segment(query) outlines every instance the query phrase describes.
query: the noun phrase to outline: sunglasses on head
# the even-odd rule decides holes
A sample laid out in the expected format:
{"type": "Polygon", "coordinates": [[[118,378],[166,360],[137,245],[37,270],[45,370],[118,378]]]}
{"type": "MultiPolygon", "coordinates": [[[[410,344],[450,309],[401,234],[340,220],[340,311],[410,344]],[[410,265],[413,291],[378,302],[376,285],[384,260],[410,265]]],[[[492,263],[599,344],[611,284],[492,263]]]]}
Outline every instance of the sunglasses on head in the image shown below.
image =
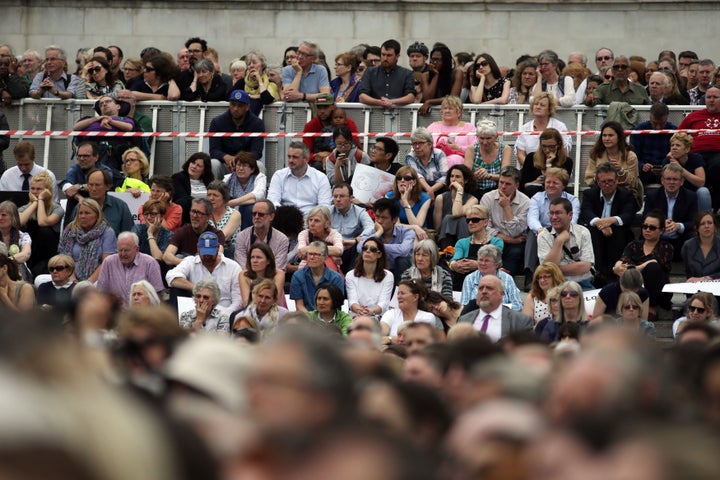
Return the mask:
{"type": "Polygon", "coordinates": [[[564,290],[560,292],[560,296],[563,297],[570,297],[575,298],[579,296],[580,295],[579,292],[575,291],[564,290]]]}
{"type": "Polygon", "coordinates": [[[706,308],[702,307],[692,306],[692,305],[688,307],[688,311],[691,312],[696,312],[702,314],[706,312],[706,308]]]}
{"type": "Polygon", "coordinates": [[[378,253],[379,251],[379,249],[375,246],[363,246],[362,249],[363,252],[368,251],[372,253],[378,253]]]}
{"type": "Polygon", "coordinates": [[[642,229],[644,230],[655,231],[659,229],[659,227],[654,225],[646,224],[642,224],[642,229]]]}
{"type": "Polygon", "coordinates": [[[397,180],[412,181],[414,180],[414,177],[410,175],[400,175],[396,176],[396,178],[397,180]]]}

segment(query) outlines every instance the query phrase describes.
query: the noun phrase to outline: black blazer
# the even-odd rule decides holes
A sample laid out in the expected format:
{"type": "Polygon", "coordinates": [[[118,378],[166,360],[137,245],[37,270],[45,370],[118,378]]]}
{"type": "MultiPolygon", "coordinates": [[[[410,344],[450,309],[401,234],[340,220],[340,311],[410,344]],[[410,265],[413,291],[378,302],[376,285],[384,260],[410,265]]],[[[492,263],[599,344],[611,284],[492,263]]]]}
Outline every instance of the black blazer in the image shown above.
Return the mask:
{"type": "MultiPolygon", "coordinates": [[[[611,215],[620,217],[623,223],[623,227],[630,229],[638,208],[634,195],[630,191],[623,187],[618,187],[615,194],[611,208],[611,215]]],[[[602,217],[604,203],[601,197],[601,189],[596,185],[584,191],[579,218],[579,223],[588,227],[590,227],[589,223],[593,218],[602,217]]]]}
{"type": "MultiPolygon", "coordinates": [[[[692,235],[695,217],[698,211],[698,205],[696,193],[686,188],[681,187],[674,205],[672,218],[674,222],[684,223],[685,229],[684,236],[692,235]]],[[[647,195],[646,199],[644,212],[647,213],[655,209],[662,211],[667,217],[668,209],[667,196],[663,187],[647,195]]]]}
{"type": "Polygon", "coordinates": [[[192,201],[190,181],[189,175],[183,170],[172,175],[173,188],[174,190],[172,201],[180,205],[183,210],[182,219],[182,223],[185,224],[189,223],[190,219],[190,212],[192,201]]]}

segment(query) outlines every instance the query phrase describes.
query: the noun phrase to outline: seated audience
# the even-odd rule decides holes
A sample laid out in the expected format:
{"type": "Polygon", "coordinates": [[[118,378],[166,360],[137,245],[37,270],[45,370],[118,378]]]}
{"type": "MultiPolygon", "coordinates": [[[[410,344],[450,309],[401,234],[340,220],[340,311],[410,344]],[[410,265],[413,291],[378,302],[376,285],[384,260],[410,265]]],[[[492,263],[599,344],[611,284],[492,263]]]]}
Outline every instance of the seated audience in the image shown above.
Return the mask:
{"type": "Polygon", "coordinates": [[[71,256],[75,262],[75,277],[79,280],[88,280],[96,283],[100,272],[102,260],[116,252],[117,244],[115,232],[105,219],[100,205],[94,199],[89,198],[78,201],[77,214],[74,220],[67,225],[63,231],[58,246],[58,253],[65,254],[71,256]]]}
{"type": "Polygon", "coordinates": [[[427,127],[428,133],[433,134],[434,142],[434,148],[442,150],[446,155],[448,166],[464,164],[465,152],[469,146],[473,145],[476,141],[476,127],[470,122],[466,122],[461,120],[463,112],[463,105],[459,97],[450,95],[443,98],[441,106],[441,120],[434,122],[427,127]]]}
{"type": "Polygon", "coordinates": [[[229,187],[231,198],[227,205],[240,211],[241,219],[241,230],[250,227],[253,223],[253,205],[265,198],[267,189],[267,178],[265,174],[260,171],[257,161],[250,152],[241,151],[235,156],[234,165],[235,167],[234,172],[226,175],[223,180],[229,187]]]}
{"type": "MultiPolygon", "coordinates": [[[[133,218],[126,203],[122,200],[108,194],[113,185],[113,180],[112,175],[109,171],[100,169],[91,169],[87,176],[87,191],[90,199],[95,200],[102,210],[104,219],[113,229],[116,236],[123,231],[130,231],[134,224],[133,218]]],[[[78,207],[75,207],[70,216],[71,221],[76,218],[78,211],[78,207]]]]}
{"type": "Polygon", "coordinates": [[[679,132],[672,135],[670,142],[670,148],[663,165],[670,163],[676,163],[683,167],[683,187],[696,193],[698,204],[698,212],[710,211],[712,207],[711,195],[709,189],[705,187],[706,183],[706,179],[705,162],[702,156],[696,153],[691,153],[693,142],[693,137],[686,133],[679,132]]]}
{"type": "Polygon", "coordinates": [[[412,280],[401,280],[398,286],[397,298],[398,308],[388,310],[381,318],[380,323],[384,340],[384,344],[388,345],[397,342],[398,332],[398,327],[404,322],[421,322],[428,323],[439,329],[443,328],[441,324],[432,313],[425,311],[425,298],[427,291],[423,283],[412,280]]]}
{"type": "Polygon", "coordinates": [[[158,261],[162,261],[164,253],[171,241],[174,233],[163,226],[167,206],[166,202],[159,200],[149,199],[142,207],[145,223],[139,223],[134,225],[132,231],[138,236],[140,252],[153,257],[158,261]]]}
{"type": "Polygon", "coordinates": [[[405,159],[405,164],[413,169],[417,172],[418,180],[423,192],[427,193],[431,198],[435,198],[444,187],[445,179],[448,169],[448,163],[446,155],[440,148],[434,148],[434,141],[432,136],[426,128],[420,127],[414,130],[411,135],[412,148],[405,159]]]}
{"type": "Polygon", "coordinates": [[[399,149],[396,141],[389,137],[377,137],[375,140],[375,145],[371,148],[370,161],[373,166],[385,172],[395,175],[397,171],[402,165],[394,161],[397,156],[399,149]]]}
{"type": "Polygon", "coordinates": [[[565,281],[564,276],[556,264],[546,262],[538,266],[534,271],[532,279],[531,287],[523,303],[522,312],[532,318],[535,325],[551,316],[550,304],[548,296],[548,292],[553,288],[562,285],[565,281]]]}
{"type": "Polygon", "coordinates": [[[219,309],[220,293],[220,289],[217,282],[211,279],[203,279],[194,284],[192,290],[195,306],[192,310],[180,313],[180,326],[184,329],[194,331],[199,331],[229,333],[230,329],[229,317],[225,310],[219,309]]]}
{"type": "Polygon", "coordinates": [[[341,310],[344,300],[344,295],[342,290],[335,285],[327,283],[318,286],[315,295],[315,310],[308,312],[309,317],[314,321],[321,325],[334,327],[341,332],[343,336],[347,336],[347,331],[349,326],[352,321],[352,317],[347,313],[341,310]]]}
{"type": "Polygon", "coordinates": [[[536,334],[546,341],[553,342],[560,340],[560,330],[565,323],[574,323],[579,325],[581,329],[585,329],[589,323],[588,316],[585,307],[584,296],[582,287],[576,282],[572,281],[565,281],[559,288],[559,315],[556,317],[549,317],[539,322],[535,327],[536,334]]]}
{"type": "Polygon", "coordinates": [[[675,320],[672,326],[673,337],[677,337],[687,324],[702,323],[709,324],[716,328],[720,327],[720,323],[717,318],[716,314],[717,310],[717,300],[710,292],[698,292],[689,298],[686,308],[685,315],[675,320]]]}
{"type": "Polygon", "coordinates": [[[278,320],[289,311],[285,308],[277,305],[278,296],[284,294],[277,287],[272,279],[265,278],[252,287],[252,299],[249,305],[239,313],[233,314],[236,316],[249,316],[259,323],[262,332],[266,333],[276,326],[277,326],[278,320]]]}
{"type": "Polygon", "coordinates": [[[387,311],[392,296],[394,285],[392,273],[387,270],[387,261],[384,243],[375,237],[368,237],[361,243],[361,253],[357,258],[353,270],[348,271],[345,277],[345,282],[348,302],[350,312],[356,315],[371,316],[378,317],[387,311]]]}
{"type": "Polygon", "coordinates": [[[63,312],[67,311],[70,307],[72,303],[72,293],[76,283],[73,279],[74,275],[75,263],[71,256],[63,254],[57,254],[49,259],[47,267],[51,277],[50,281],[40,284],[37,289],[37,305],[44,308],[50,308],[63,312]]]}
{"type": "Polygon", "coordinates": [[[0,253],[0,307],[9,312],[23,312],[31,310],[35,305],[35,291],[32,284],[23,280],[18,270],[17,264],[9,257],[5,253],[0,253]]]}
{"type": "MultiPolygon", "coordinates": [[[[158,200],[163,202],[166,206],[165,213],[161,219],[163,227],[174,232],[182,225],[183,208],[178,204],[171,201],[174,195],[173,182],[170,177],[162,175],[155,175],[148,181],[151,187],[150,192],[150,200],[158,200]]],[[[143,205],[138,210],[139,219],[141,224],[145,224],[145,219],[143,213],[143,205]]]]}
{"type": "Polygon", "coordinates": [[[213,180],[207,187],[207,198],[212,206],[212,212],[209,221],[210,225],[223,232],[225,237],[224,254],[229,258],[234,258],[235,240],[240,231],[241,219],[241,215],[239,211],[229,205],[230,199],[230,191],[228,185],[222,181],[218,180],[213,180]]]}
{"type": "Polygon", "coordinates": [[[333,127],[333,136],[332,137],[335,147],[327,158],[325,165],[325,171],[331,186],[343,183],[351,184],[354,173],[358,164],[370,165],[370,157],[360,149],[353,139],[351,130],[345,125],[333,127]]]}
{"type": "Polygon", "coordinates": [[[310,244],[316,241],[324,242],[327,245],[328,267],[337,272],[340,272],[338,264],[341,262],[341,257],[344,251],[342,235],[332,227],[332,220],[329,208],[325,206],[316,206],[307,213],[306,228],[298,234],[298,242],[297,257],[301,259],[300,267],[304,267],[307,263],[307,252],[310,244]]]}
{"type": "Polygon", "coordinates": [[[328,257],[328,247],[324,242],[315,240],[306,247],[305,256],[307,259],[307,266],[303,267],[296,271],[292,278],[290,288],[290,298],[295,301],[297,311],[306,312],[311,311],[316,309],[315,300],[315,294],[319,285],[327,282],[335,285],[344,293],[344,283],[341,275],[327,267],[325,262],[328,257]]]}
{"type": "Polygon", "coordinates": [[[172,201],[177,204],[182,208],[182,224],[185,225],[190,222],[190,216],[191,204],[194,199],[207,198],[207,187],[214,178],[211,167],[211,159],[209,155],[203,152],[199,152],[192,155],[183,163],[181,171],[173,174],[172,179],[173,184],[172,201]]]}
{"type": "Polygon", "coordinates": [[[424,230],[428,219],[428,214],[432,205],[431,197],[426,193],[422,191],[421,184],[417,173],[413,167],[407,166],[402,166],[397,172],[392,191],[388,192],[387,198],[394,200],[399,208],[399,219],[401,224],[409,226],[415,233],[418,239],[428,238],[424,230]]]}
{"type": "Polygon", "coordinates": [[[148,183],[149,163],[147,157],[140,148],[134,147],[125,151],[122,155],[122,172],[126,176],[121,186],[115,189],[116,192],[123,192],[127,191],[131,193],[133,197],[138,198],[142,192],[148,193],[152,192],[148,183]]]}
{"type": "Polygon", "coordinates": [[[27,263],[29,269],[34,276],[47,273],[48,260],[56,253],[60,235],[61,222],[64,212],[59,203],[54,200],[53,193],[55,186],[54,177],[47,171],[41,171],[30,180],[29,203],[18,209],[20,226],[34,241],[34,245],[27,263]]]}
{"type": "Polygon", "coordinates": [[[628,269],[620,275],[618,281],[610,283],[601,288],[596,298],[595,305],[592,314],[592,318],[598,318],[607,312],[612,315],[619,314],[617,307],[618,301],[620,294],[626,291],[636,292],[642,301],[642,305],[641,318],[648,318],[649,310],[649,293],[643,286],[643,278],[641,273],[636,269],[628,269]]]}
{"type": "Polygon", "coordinates": [[[161,300],[152,284],[145,280],[140,280],[131,284],[128,302],[129,307],[147,307],[161,304],[161,300]]]}
{"type": "Polygon", "coordinates": [[[695,235],[686,241],[682,246],[681,255],[685,269],[685,275],[688,282],[710,281],[720,279],[720,238],[717,231],[717,219],[712,212],[702,211],[696,215],[694,226],[695,235]]]}
{"type": "Polygon", "coordinates": [[[520,292],[514,281],[513,277],[500,269],[502,262],[501,251],[496,245],[485,245],[480,247],[477,253],[477,270],[467,275],[463,283],[460,303],[466,307],[466,312],[476,307],[472,304],[479,293],[478,289],[481,281],[485,276],[493,276],[498,278],[503,285],[503,294],[502,303],[510,306],[511,309],[518,312],[522,310],[522,301],[520,292]]]}
{"type": "Polygon", "coordinates": [[[31,281],[32,277],[25,263],[31,258],[32,252],[32,244],[33,240],[29,234],[20,230],[21,224],[17,206],[11,201],[7,200],[0,203],[0,241],[7,247],[9,259],[16,264],[21,275],[27,280],[31,281]]]}
{"type": "Polygon", "coordinates": [[[413,265],[404,272],[401,277],[404,280],[413,280],[424,283],[428,291],[436,291],[452,298],[453,287],[450,273],[439,265],[438,248],[434,241],[428,239],[417,242],[413,249],[413,265]]]}
{"type": "Polygon", "coordinates": [[[543,191],[546,172],[551,168],[562,168],[567,172],[568,180],[565,184],[566,187],[573,169],[573,160],[568,155],[568,151],[562,143],[562,137],[559,131],[553,128],[546,128],[539,136],[539,147],[536,151],[528,153],[521,170],[520,190],[531,198],[539,191],[543,191]]]}
{"type": "Polygon", "coordinates": [[[436,196],[433,208],[434,226],[437,232],[438,243],[441,248],[454,244],[460,239],[469,236],[468,225],[465,218],[467,212],[470,207],[477,205],[478,201],[474,194],[476,187],[476,183],[473,173],[464,165],[454,165],[449,168],[445,182],[445,192],[440,195],[436,196]]]}
{"type": "Polygon", "coordinates": [[[374,222],[365,209],[354,204],[353,189],[348,183],[338,183],[332,188],[333,204],[330,210],[332,222],[332,228],[338,231],[342,237],[344,250],[342,256],[341,269],[345,274],[355,266],[355,260],[358,255],[357,247],[363,236],[372,234],[374,230],[374,222]]]}
{"type": "Polygon", "coordinates": [[[466,212],[466,219],[469,235],[458,240],[454,247],[454,253],[451,261],[449,267],[452,272],[453,280],[453,290],[460,290],[466,275],[477,270],[478,266],[477,261],[477,255],[480,248],[490,244],[494,245],[502,252],[505,243],[499,238],[489,234],[487,228],[489,216],[489,208],[479,205],[471,205],[466,212]]]}
{"type": "MultiPolygon", "coordinates": [[[[554,96],[547,92],[543,92],[532,97],[530,101],[530,110],[532,113],[533,119],[527,122],[520,127],[520,131],[527,132],[543,132],[550,128],[554,129],[559,132],[564,132],[568,131],[567,125],[561,121],[555,118],[557,106],[557,102],[554,96]]],[[[530,153],[539,152],[540,142],[540,136],[527,134],[519,136],[516,141],[514,149],[520,164],[524,166],[526,158],[530,153]]],[[[561,133],[562,141],[557,141],[557,137],[555,137],[557,145],[553,152],[555,154],[560,151],[560,144],[564,145],[565,154],[568,155],[572,147],[572,136],[561,133]]],[[[554,166],[563,166],[561,163],[554,166]]]]}
{"type": "MultiPolygon", "coordinates": [[[[315,102],[316,110],[316,116],[304,125],[302,133],[332,133],[334,129],[332,117],[336,108],[333,96],[329,93],[323,93],[318,95],[315,102]]],[[[314,167],[322,171],[326,171],[327,159],[332,152],[335,145],[333,137],[305,137],[302,141],[307,147],[310,153],[309,158],[309,163],[314,167]]],[[[358,134],[358,127],[352,119],[348,118],[345,121],[347,127],[351,133],[346,140],[353,143],[352,134],[358,134]]]]}
{"type": "Polygon", "coordinates": [[[252,206],[252,226],[246,228],[238,234],[235,244],[235,260],[243,269],[247,269],[247,255],[251,246],[256,243],[266,243],[274,253],[276,266],[279,270],[286,270],[289,250],[289,239],[279,230],[272,227],[275,216],[275,207],[271,201],[265,199],[255,202],[252,206]]]}
{"type": "MultiPolygon", "coordinates": [[[[646,186],[660,183],[661,169],[670,151],[670,141],[672,134],[633,134],[630,138],[630,142],[638,159],[638,165],[641,182],[646,186]]],[[[675,124],[668,122],[669,110],[664,103],[654,103],[650,110],[650,119],[636,125],[633,130],[673,130],[677,128],[675,124]]]]}
{"type": "Polygon", "coordinates": [[[186,256],[193,256],[197,254],[198,241],[201,234],[205,232],[212,232],[216,234],[221,245],[225,244],[225,239],[224,235],[221,231],[210,225],[209,221],[212,211],[212,206],[208,200],[204,198],[192,200],[192,207],[190,210],[190,224],[185,225],[177,230],[174,234],[170,244],[166,249],[163,255],[163,260],[165,264],[172,267],[178,265],[186,256]]]}
{"type": "Polygon", "coordinates": [[[621,294],[618,300],[618,305],[619,315],[618,322],[621,326],[651,337],[655,337],[655,325],[647,320],[641,317],[642,302],[639,296],[633,292],[626,291],[621,294]]]}
{"type": "Polygon", "coordinates": [[[278,295],[276,299],[278,305],[286,307],[284,292],[285,280],[285,273],[283,270],[276,268],[274,253],[268,245],[264,243],[254,243],[247,252],[246,268],[242,271],[239,281],[242,298],[244,305],[249,305],[252,299],[251,293],[254,286],[264,279],[271,279],[275,285],[278,295]]]}

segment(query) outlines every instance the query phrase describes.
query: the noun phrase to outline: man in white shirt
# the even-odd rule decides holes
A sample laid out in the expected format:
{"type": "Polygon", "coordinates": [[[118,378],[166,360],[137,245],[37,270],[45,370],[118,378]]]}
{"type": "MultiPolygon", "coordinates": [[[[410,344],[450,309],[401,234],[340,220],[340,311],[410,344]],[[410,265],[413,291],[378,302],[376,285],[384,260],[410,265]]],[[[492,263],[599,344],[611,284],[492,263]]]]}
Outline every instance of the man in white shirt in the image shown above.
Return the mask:
{"type": "Polygon", "coordinates": [[[15,158],[16,166],[10,168],[4,172],[0,178],[0,191],[29,191],[30,181],[32,177],[44,171],[47,171],[55,183],[54,194],[55,201],[58,201],[59,197],[56,178],[53,172],[35,163],[35,152],[34,145],[27,141],[21,141],[15,146],[13,151],[15,158]]]}
{"type": "Polygon", "coordinates": [[[242,308],[242,301],[239,284],[239,276],[242,270],[240,266],[235,261],[228,258],[219,252],[219,243],[218,236],[213,232],[206,231],[200,235],[198,242],[198,254],[184,258],[179,265],[167,272],[166,277],[167,284],[171,287],[183,290],[192,291],[195,283],[201,280],[214,279],[218,284],[221,292],[220,299],[217,307],[225,313],[229,314],[242,308]]]}
{"type": "Polygon", "coordinates": [[[303,142],[294,141],[289,144],[287,159],[288,167],[278,170],[272,177],[267,197],[275,206],[288,205],[294,206],[301,210],[305,217],[311,208],[318,205],[330,206],[332,199],[330,184],[326,176],[318,170],[309,167],[308,163],[309,157],[309,150],[303,142]]]}
{"type": "Polygon", "coordinates": [[[552,227],[552,231],[542,230],[538,236],[538,258],[540,263],[545,262],[556,263],[564,275],[566,280],[572,280],[577,282],[586,290],[593,289],[591,272],[595,261],[591,235],[586,227],[572,223],[573,211],[571,202],[567,199],[561,197],[551,201],[550,208],[550,219],[552,227]]]}
{"type": "Polygon", "coordinates": [[[460,317],[459,322],[472,324],[474,329],[488,336],[492,341],[496,342],[509,333],[516,331],[532,329],[533,319],[522,313],[511,310],[503,305],[504,289],[503,282],[495,275],[485,275],[480,281],[476,300],[479,310],[470,312],[460,317]]]}

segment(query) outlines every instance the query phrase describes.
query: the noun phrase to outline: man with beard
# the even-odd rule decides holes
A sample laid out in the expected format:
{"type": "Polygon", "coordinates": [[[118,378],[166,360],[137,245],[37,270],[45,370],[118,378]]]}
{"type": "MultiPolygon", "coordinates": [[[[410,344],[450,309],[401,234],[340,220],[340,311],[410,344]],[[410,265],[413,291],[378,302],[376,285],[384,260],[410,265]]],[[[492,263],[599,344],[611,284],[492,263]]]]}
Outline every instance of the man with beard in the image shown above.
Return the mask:
{"type": "Polygon", "coordinates": [[[360,88],[360,101],[366,105],[379,106],[387,109],[397,105],[406,105],[415,102],[414,81],[412,71],[397,65],[400,53],[400,44],[395,40],[386,40],[381,47],[381,61],[380,66],[372,67],[363,75],[360,88]]]}

